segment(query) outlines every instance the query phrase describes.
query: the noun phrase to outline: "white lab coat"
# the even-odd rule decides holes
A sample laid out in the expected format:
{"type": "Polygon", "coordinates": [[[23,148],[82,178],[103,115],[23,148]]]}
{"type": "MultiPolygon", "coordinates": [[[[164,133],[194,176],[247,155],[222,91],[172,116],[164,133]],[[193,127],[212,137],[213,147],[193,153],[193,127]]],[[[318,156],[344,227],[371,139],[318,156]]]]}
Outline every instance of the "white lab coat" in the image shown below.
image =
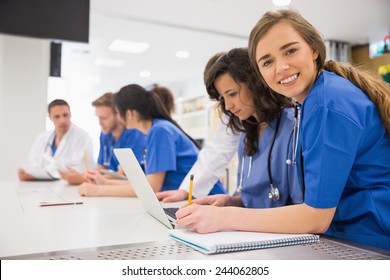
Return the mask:
{"type": "MultiPolygon", "coordinates": [[[[71,167],[82,173],[86,172],[85,168],[84,151],[86,151],[89,168],[94,170],[95,166],[93,152],[93,145],[92,140],[88,133],[74,124],[72,122],[69,129],[61,140],[54,155],[55,160],[62,165],[71,167]]],[[[36,139],[31,149],[28,161],[28,165],[35,168],[41,168],[48,172],[52,177],[56,178],[60,177],[56,167],[51,163],[50,163],[44,158],[44,154],[48,154],[51,155],[51,146],[54,136],[54,130],[46,131],[40,134],[36,139]]]]}
{"type": "Polygon", "coordinates": [[[221,120],[218,124],[215,138],[205,142],[206,143],[199,153],[197,160],[180,185],[180,189],[186,190],[188,192],[189,188],[190,174],[194,174],[194,184],[193,195],[194,197],[207,196],[217,181],[223,174],[229,163],[237,151],[240,134],[238,133],[233,133],[221,120]]]}

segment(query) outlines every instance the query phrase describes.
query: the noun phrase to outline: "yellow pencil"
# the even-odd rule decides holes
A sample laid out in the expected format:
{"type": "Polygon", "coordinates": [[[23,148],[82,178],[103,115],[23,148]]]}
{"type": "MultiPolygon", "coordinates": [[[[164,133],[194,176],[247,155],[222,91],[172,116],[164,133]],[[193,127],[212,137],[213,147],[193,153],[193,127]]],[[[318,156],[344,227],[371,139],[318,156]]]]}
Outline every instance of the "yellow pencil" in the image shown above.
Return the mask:
{"type": "Polygon", "coordinates": [[[188,201],[188,205],[191,205],[192,203],[193,186],[194,175],[192,173],[190,176],[190,184],[189,188],[188,201]]]}
{"type": "Polygon", "coordinates": [[[85,172],[87,173],[89,170],[88,162],[87,157],[87,153],[85,148],[84,150],[84,162],[86,170],[85,172]]]}

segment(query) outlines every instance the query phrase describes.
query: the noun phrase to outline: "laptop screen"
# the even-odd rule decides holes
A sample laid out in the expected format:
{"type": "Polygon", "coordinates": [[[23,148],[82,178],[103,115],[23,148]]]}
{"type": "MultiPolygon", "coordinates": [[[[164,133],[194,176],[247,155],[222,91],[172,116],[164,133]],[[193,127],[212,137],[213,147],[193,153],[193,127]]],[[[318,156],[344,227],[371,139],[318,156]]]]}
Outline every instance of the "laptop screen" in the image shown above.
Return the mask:
{"type": "Polygon", "coordinates": [[[133,152],[131,148],[123,148],[119,149],[114,149],[114,152],[119,162],[121,167],[125,173],[130,184],[134,190],[145,209],[148,213],[170,229],[174,227],[165,213],[163,208],[160,202],[157,198],[152,187],[146,177],[133,152]]]}

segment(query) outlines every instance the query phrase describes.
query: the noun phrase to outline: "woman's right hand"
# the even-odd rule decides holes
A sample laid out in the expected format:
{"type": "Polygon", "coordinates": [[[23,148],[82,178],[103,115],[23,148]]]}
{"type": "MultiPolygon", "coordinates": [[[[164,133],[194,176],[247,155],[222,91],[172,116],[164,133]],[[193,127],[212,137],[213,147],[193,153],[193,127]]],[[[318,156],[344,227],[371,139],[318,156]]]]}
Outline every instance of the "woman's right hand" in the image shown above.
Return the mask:
{"type": "Polygon", "coordinates": [[[176,223],[178,226],[185,227],[190,230],[200,233],[209,233],[224,230],[226,226],[225,223],[229,224],[233,221],[226,217],[226,208],[222,207],[218,207],[207,205],[192,204],[179,209],[176,213],[176,223]]]}

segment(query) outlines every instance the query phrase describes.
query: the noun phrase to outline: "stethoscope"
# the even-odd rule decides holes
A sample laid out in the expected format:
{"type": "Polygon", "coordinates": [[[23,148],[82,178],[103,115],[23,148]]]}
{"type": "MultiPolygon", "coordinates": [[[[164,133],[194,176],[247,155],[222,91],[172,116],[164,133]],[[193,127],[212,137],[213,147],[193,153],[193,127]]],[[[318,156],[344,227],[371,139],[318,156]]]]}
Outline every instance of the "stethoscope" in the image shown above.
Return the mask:
{"type": "Polygon", "coordinates": [[[274,201],[278,201],[280,198],[280,193],[278,188],[273,186],[273,181],[271,167],[271,157],[272,151],[279,128],[280,122],[280,118],[278,118],[275,130],[270,148],[268,156],[268,164],[267,168],[268,170],[268,174],[270,186],[270,190],[268,194],[268,197],[274,201]]]}
{"type": "MultiPolygon", "coordinates": [[[[280,193],[278,188],[274,186],[273,181],[271,163],[271,156],[274,144],[279,130],[280,122],[280,118],[278,118],[277,121],[273,137],[268,155],[267,161],[268,165],[267,167],[270,187],[270,190],[267,196],[274,201],[278,201],[280,198],[280,193]]],[[[292,164],[294,167],[296,164],[296,158],[295,160],[297,150],[299,133],[300,129],[300,106],[296,104],[294,115],[294,127],[293,134],[294,132],[293,144],[292,159],[287,159],[285,164],[292,164]]],[[[240,182],[237,188],[236,192],[239,193],[242,191],[243,183],[243,176],[245,157],[243,154],[241,162],[241,169],[240,182]]],[[[252,166],[252,155],[249,158],[249,169],[247,177],[248,178],[250,174],[252,166]]]]}
{"type": "MultiPolygon", "coordinates": [[[[244,171],[245,157],[244,152],[242,157],[241,164],[241,168],[240,181],[238,186],[236,192],[239,193],[242,191],[243,183],[243,175],[244,171]]],[[[249,178],[251,172],[252,164],[252,156],[249,157],[249,162],[248,173],[247,178],[249,178]]]]}
{"type": "Polygon", "coordinates": [[[48,149],[49,149],[51,156],[55,156],[54,155],[58,147],[55,146],[56,136],[55,132],[53,132],[53,134],[48,138],[45,148],[45,152],[46,154],[48,149]]]}
{"type": "Polygon", "coordinates": [[[296,164],[296,156],[298,148],[298,139],[300,131],[300,120],[301,116],[300,111],[300,105],[299,103],[295,103],[294,120],[294,127],[293,132],[294,136],[293,137],[293,144],[292,159],[287,159],[286,162],[288,164],[292,164],[294,167],[296,164]]]}
{"type": "Polygon", "coordinates": [[[108,167],[110,166],[113,154],[113,147],[114,141],[113,139],[106,139],[103,148],[103,166],[108,167]],[[111,145],[108,145],[108,141],[109,141],[111,140],[111,145]]]}
{"type": "Polygon", "coordinates": [[[144,172],[146,175],[146,163],[147,163],[146,159],[147,155],[147,150],[145,146],[143,154],[143,159],[141,164],[144,168],[144,172]]]}
{"type": "MultiPolygon", "coordinates": [[[[271,156],[276,137],[279,129],[280,122],[280,118],[278,118],[277,121],[273,137],[268,155],[268,174],[270,185],[270,190],[268,194],[269,198],[273,200],[274,201],[276,201],[280,199],[280,195],[279,191],[277,187],[274,187],[273,183],[271,167],[270,163],[271,159],[271,156]]],[[[245,161],[245,157],[243,154],[241,162],[241,169],[240,182],[237,188],[236,192],[239,193],[242,191],[243,185],[243,174],[245,161]]],[[[251,172],[252,164],[252,156],[249,157],[249,162],[248,173],[247,178],[249,178],[251,172]]]]}

